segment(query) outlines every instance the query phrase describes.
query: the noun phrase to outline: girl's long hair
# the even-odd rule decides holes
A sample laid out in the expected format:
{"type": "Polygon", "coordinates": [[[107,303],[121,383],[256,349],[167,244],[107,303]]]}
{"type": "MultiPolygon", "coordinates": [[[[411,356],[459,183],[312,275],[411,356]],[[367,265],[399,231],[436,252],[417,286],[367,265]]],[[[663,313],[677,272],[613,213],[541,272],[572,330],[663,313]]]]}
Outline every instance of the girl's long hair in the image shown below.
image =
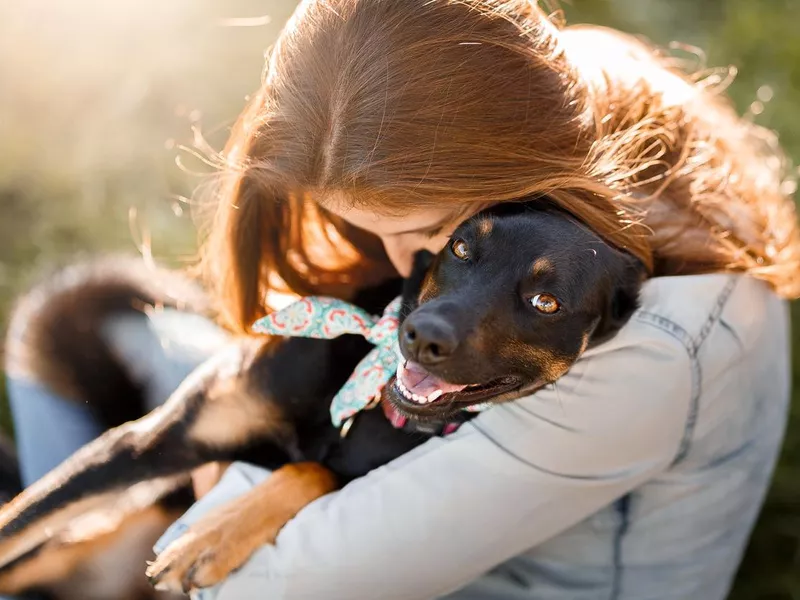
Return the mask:
{"type": "Polygon", "coordinates": [[[704,79],[683,72],[649,45],[616,31],[597,27],[567,27],[529,0],[309,0],[300,5],[269,55],[261,88],[238,121],[223,155],[225,168],[218,181],[214,215],[206,235],[202,262],[209,287],[215,292],[221,320],[234,331],[247,332],[251,323],[271,310],[269,300],[275,292],[332,294],[343,298],[394,273],[377,239],[340,221],[324,209],[332,193],[382,214],[400,214],[417,209],[450,205],[457,209],[545,196],[582,220],[609,242],[638,256],[654,276],[725,272],[747,273],[766,282],[778,293],[791,299],[800,295],[800,242],[793,202],[784,191],[785,161],[773,134],[739,117],[718,88],[717,74],[704,79]]]}

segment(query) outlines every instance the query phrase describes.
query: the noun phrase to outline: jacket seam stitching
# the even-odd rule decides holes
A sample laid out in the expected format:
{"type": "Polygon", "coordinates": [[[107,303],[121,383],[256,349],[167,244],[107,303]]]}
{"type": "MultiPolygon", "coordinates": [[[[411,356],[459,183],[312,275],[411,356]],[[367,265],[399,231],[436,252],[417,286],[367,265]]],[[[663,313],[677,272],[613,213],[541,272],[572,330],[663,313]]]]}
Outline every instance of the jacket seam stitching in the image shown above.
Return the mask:
{"type": "Polygon", "coordinates": [[[698,358],[699,351],[708,337],[716,323],[720,321],[722,312],[737,284],[738,278],[731,276],[726,284],[718,295],[710,311],[697,336],[693,339],[687,330],[672,320],[652,312],[641,310],[636,313],[637,320],[651,325],[669,334],[680,342],[686,350],[690,360],[692,375],[692,383],[689,409],[684,429],[684,433],[674,460],[670,466],[673,467],[680,463],[688,454],[698,415],[699,407],[699,401],[702,390],[702,367],[698,358]]]}
{"type": "Polygon", "coordinates": [[[696,420],[701,389],[701,367],[697,359],[696,348],[689,333],[682,327],[673,321],[657,314],[639,310],[637,314],[637,320],[650,325],[665,332],[680,342],[686,351],[690,361],[691,381],[691,387],[689,403],[689,408],[684,426],[684,431],[674,458],[670,466],[674,466],[684,458],[688,451],[696,420]]]}
{"type": "MultiPolygon", "coordinates": [[[[698,357],[699,351],[716,323],[721,320],[721,313],[736,285],[737,278],[731,277],[718,296],[696,338],[692,338],[686,329],[675,322],[657,314],[641,310],[636,313],[637,320],[663,331],[681,343],[686,351],[689,359],[692,376],[690,402],[682,438],[671,468],[682,461],[688,453],[696,424],[699,408],[699,401],[701,393],[702,370],[698,357]]],[[[623,541],[629,527],[632,494],[628,493],[615,503],[620,520],[614,536],[613,545],[613,579],[609,600],[618,600],[620,596],[623,565],[623,541]]]]}
{"type": "Polygon", "coordinates": [[[619,524],[615,532],[613,544],[613,579],[610,593],[609,600],[618,600],[621,592],[621,584],[623,567],[622,556],[622,547],[623,539],[627,533],[629,526],[630,518],[630,505],[632,496],[629,492],[615,503],[615,508],[619,516],[619,524]]]}

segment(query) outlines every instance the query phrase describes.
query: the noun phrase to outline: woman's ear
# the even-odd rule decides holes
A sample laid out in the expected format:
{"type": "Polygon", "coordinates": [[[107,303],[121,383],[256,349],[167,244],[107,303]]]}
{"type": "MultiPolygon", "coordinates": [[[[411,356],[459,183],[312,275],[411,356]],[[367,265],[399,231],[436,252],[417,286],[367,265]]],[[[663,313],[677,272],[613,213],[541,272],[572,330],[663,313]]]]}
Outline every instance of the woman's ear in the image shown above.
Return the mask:
{"type": "Polygon", "coordinates": [[[642,285],[646,279],[646,270],[639,260],[628,254],[615,249],[610,249],[608,269],[609,277],[608,285],[609,291],[605,299],[605,304],[602,316],[592,335],[592,343],[597,344],[608,339],[623,327],[639,307],[639,296],[642,285]]]}

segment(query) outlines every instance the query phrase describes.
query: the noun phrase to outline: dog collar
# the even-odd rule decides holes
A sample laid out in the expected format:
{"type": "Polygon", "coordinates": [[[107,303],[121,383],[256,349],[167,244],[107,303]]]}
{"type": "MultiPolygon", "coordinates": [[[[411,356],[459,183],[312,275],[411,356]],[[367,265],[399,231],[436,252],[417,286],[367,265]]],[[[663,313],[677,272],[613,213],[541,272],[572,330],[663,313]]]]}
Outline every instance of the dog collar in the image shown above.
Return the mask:
{"type": "Polygon", "coordinates": [[[387,401],[383,400],[380,404],[384,414],[387,419],[395,429],[403,429],[412,433],[420,433],[430,435],[438,435],[443,436],[454,432],[467,420],[462,417],[457,417],[449,421],[431,423],[411,421],[406,417],[402,415],[387,401]]]}

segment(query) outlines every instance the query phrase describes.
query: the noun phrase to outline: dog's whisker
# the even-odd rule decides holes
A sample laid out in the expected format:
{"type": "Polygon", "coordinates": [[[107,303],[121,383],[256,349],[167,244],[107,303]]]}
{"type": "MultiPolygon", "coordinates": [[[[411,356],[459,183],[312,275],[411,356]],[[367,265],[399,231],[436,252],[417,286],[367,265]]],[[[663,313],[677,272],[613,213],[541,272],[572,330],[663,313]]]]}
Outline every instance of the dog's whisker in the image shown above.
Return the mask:
{"type": "Polygon", "coordinates": [[[560,395],[559,389],[557,385],[557,382],[553,382],[552,384],[556,397],[557,402],[562,411],[564,411],[564,406],[562,401],[560,395]]]}

